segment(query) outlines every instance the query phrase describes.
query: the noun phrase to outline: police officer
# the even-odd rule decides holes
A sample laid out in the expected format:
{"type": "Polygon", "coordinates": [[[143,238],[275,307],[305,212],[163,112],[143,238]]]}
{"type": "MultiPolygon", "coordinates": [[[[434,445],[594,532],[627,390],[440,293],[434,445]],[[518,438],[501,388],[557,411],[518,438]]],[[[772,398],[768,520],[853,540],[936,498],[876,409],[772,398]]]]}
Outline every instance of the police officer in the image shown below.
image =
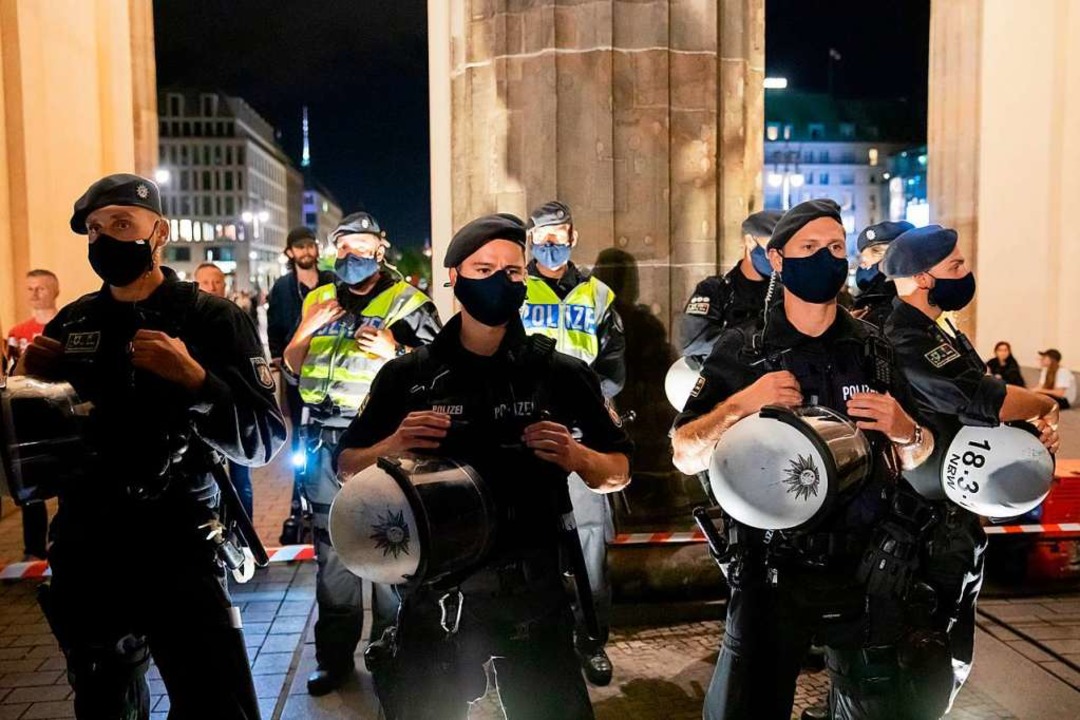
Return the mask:
{"type": "MultiPolygon", "coordinates": [[[[303,319],[283,354],[285,367],[298,376],[300,394],[311,418],[306,432],[310,456],[304,476],[304,492],[313,509],[317,567],[317,599],[320,614],[314,629],[318,669],[307,679],[311,695],[323,695],[339,687],[353,671],[353,655],[362,634],[362,591],[360,581],[343,566],[330,544],[328,521],[329,508],[340,486],[332,467],[332,454],[340,436],[361,407],[377,372],[386,362],[433,340],[441,325],[431,299],[383,266],[388,245],[375,218],[364,211],[346,216],[330,236],[338,251],[334,269],[336,281],[313,290],[304,301],[303,319]]],[[[376,588],[375,612],[376,626],[393,613],[393,602],[385,588],[376,588]]]]}
{"type": "MultiPolygon", "coordinates": [[[[570,258],[578,239],[570,208],[565,203],[553,201],[536,208],[530,215],[527,233],[532,255],[528,268],[526,300],[521,312],[526,333],[543,335],[556,340],[556,351],[582,360],[598,374],[603,394],[609,401],[622,389],[626,377],[624,336],[621,318],[616,310],[614,293],[606,284],[575,265],[570,258]]],[[[570,493],[579,534],[588,567],[601,629],[601,638],[589,638],[580,608],[577,613],[576,644],[586,677],[595,685],[604,686],[611,682],[613,667],[604,649],[609,633],[611,594],[607,573],[607,543],[614,538],[613,518],[607,498],[591,491],[579,476],[571,475],[570,493]]]]}
{"type": "Polygon", "coordinates": [[[763,311],[772,269],[766,254],[765,247],[781,214],[774,211],[760,211],[747,216],[742,225],[744,256],[725,276],[710,276],[698,284],[685,308],[681,324],[681,354],[695,361],[694,368],[699,367],[711,351],[713,345],[726,327],[743,323],[760,315],[763,311]]]}
{"type": "Polygon", "coordinates": [[[866,227],[858,236],[857,247],[859,254],[859,266],[856,272],[856,284],[859,294],[855,299],[853,315],[881,329],[892,309],[892,302],[896,295],[895,285],[880,269],[880,264],[891,242],[903,233],[914,228],[912,224],[905,221],[893,222],[887,221],[866,227]]]}
{"type": "MultiPolygon", "coordinates": [[[[285,251],[288,272],[275,282],[269,294],[267,312],[267,339],[271,360],[280,368],[283,353],[300,323],[304,300],[315,288],[334,283],[334,273],[318,268],[319,246],[314,230],[299,225],[287,234],[285,251]]],[[[282,372],[283,403],[293,430],[291,441],[294,458],[302,457],[303,450],[299,442],[302,404],[295,377],[282,372]]],[[[303,464],[294,462],[294,485],[289,517],[284,521],[280,541],[284,545],[300,543],[302,530],[301,511],[301,486],[303,478],[303,464]]]]}
{"type": "Polygon", "coordinates": [[[906,569],[902,559],[874,551],[875,528],[893,515],[888,499],[898,493],[894,457],[906,468],[922,463],[933,447],[933,436],[918,425],[897,399],[906,397],[903,385],[877,370],[877,361],[889,358],[883,340],[837,305],[837,295],[847,276],[846,243],[839,208],[832,200],[812,200],[790,209],[777,224],[768,245],[770,264],[783,281],[783,301],[770,308],[763,323],[730,328],[719,337],[673,434],[674,462],[688,475],[706,469],[716,443],[737,420],[757,413],[764,405],[820,405],[856,419],[873,449],[870,478],[809,533],[759,532],[734,523],[730,531],[735,555],[727,574],[731,588],[725,635],[703,714],[707,720],[742,718],[769,720],[790,717],[799,665],[813,637],[824,643],[833,683],[830,701],[833,718],[907,717],[908,700],[901,698],[896,646],[904,629],[899,624],[874,622],[875,618],[902,616],[901,601],[894,597],[873,597],[867,617],[867,586],[879,578],[867,576],[863,567],[878,567],[888,577],[906,569]]]}
{"type": "Polygon", "coordinates": [[[237,610],[232,606],[224,582],[224,570],[207,535],[218,519],[218,491],[207,470],[222,457],[247,465],[267,464],[285,440],[285,425],[275,403],[273,380],[253,323],[234,304],[198,291],[159,263],[171,227],[162,214],[158,188],[150,179],[119,173],[97,180],[76,202],[69,226],[89,239],[89,263],[104,282],[102,288],[65,306],[25,354],[20,371],[69,382],[93,409],[87,419],[87,441],[97,454],[91,482],[61,489],[50,554],[53,581],[42,596],[43,609],[65,655],[77,717],[92,720],[149,718],[149,692],[144,675],[152,655],[169,692],[172,713],[179,717],[254,718],[260,717],[237,610]],[[104,580],[99,573],[102,558],[123,558],[125,570],[104,580]]]}
{"type": "Polygon", "coordinates": [[[396,720],[466,718],[469,702],[485,694],[484,664],[492,660],[506,717],[569,720],[594,717],[571,639],[573,622],[561,579],[557,528],[569,473],[577,473],[595,493],[615,492],[629,483],[629,440],[607,412],[598,380],[583,362],[554,351],[549,339],[526,336],[519,313],[526,296],[525,226],[512,215],[493,215],[474,220],[458,231],[448,249],[444,262],[461,308],[432,344],[387,365],[377,378],[364,411],[341,439],[339,469],[344,477],[371,465],[377,457],[413,451],[431,451],[469,464],[491,485],[499,518],[494,549],[486,562],[451,588],[424,586],[401,600],[394,673],[376,676],[376,685],[387,716],[396,720]],[[460,591],[460,623],[440,621],[440,601],[460,591]],[[569,428],[580,430],[580,442],[569,428]]]}
{"type": "MultiPolygon", "coordinates": [[[[963,425],[991,427],[1001,422],[1035,420],[1043,442],[1052,453],[1058,446],[1056,403],[1024,388],[1005,384],[1003,380],[986,373],[983,362],[967,338],[950,326],[951,334],[937,323],[944,312],[961,310],[975,298],[975,278],[958,244],[956,231],[933,225],[904,232],[892,242],[882,262],[883,273],[894,282],[899,295],[884,327],[921,414],[941,437],[963,425]]],[[[954,681],[943,704],[951,703],[969,674],[973,657],[976,599],[981,586],[986,538],[977,516],[944,500],[934,503],[934,510],[941,520],[936,528],[928,573],[939,599],[938,624],[948,631],[949,649],[953,659],[954,681]]]]}

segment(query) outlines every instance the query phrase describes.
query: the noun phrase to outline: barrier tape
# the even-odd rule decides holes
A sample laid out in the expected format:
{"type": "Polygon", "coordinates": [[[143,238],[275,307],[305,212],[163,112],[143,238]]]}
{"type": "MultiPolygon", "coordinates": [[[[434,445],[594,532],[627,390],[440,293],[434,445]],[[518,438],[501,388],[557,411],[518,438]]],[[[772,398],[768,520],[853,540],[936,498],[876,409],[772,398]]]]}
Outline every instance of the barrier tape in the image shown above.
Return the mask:
{"type": "MultiPolygon", "coordinates": [[[[687,532],[624,533],[616,535],[611,545],[632,545],[697,544],[706,542],[704,536],[698,529],[687,532]]],[[[1005,526],[988,526],[983,529],[989,535],[1052,534],[1080,534],[1080,522],[1074,523],[1044,524],[1032,524],[1005,526]]],[[[0,581],[7,580],[38,579],[52,576],[47,561],[13,563],[0,568],[0,581]]],[[[291,545],[267,550],[270,563],[304,562],[314,560],[315,554],[313,545],[291,545]]]]}

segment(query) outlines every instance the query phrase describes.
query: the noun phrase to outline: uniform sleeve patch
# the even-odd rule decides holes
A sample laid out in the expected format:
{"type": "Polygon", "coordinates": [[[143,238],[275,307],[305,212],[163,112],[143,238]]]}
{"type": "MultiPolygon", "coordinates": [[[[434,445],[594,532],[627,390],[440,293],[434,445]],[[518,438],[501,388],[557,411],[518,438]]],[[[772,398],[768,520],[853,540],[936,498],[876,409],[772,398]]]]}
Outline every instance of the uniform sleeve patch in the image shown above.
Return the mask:
{"type": "Polygon", "coordinates": [[[268,364],[263,356],[249,358],[257,381],[259,385],[269,390],[275,387],[273,376],[268,364]]]}
{"type": "Polygon", "coordinates": [[[100,343],[100,331],[86,332],[72,333],[67,337],[65,348],[65,353],[82,354],[87,354],[96,352],[100,343]]]}
{"type": "Polygon", "coordinates": [[[706,296],[696,296],[691,298],[686,307],[686,314],[693,315],[706,315],[709,313],[710,305],[710,298],[706,296]]]}
{"type": "Polygon", "coordinates": [[[695,384],[690,394],[690,397],[698,397],[700,393],[703,389],[706,383],[705,377],[699,375],[695,384]]]}
{"type": "Polygon", "coordinates": [[[930,364],[936,368],[940,368],[960,358],[960,353],[948,343],[942,343],[942,344],[928,352],[924,356],[930,364]]]}

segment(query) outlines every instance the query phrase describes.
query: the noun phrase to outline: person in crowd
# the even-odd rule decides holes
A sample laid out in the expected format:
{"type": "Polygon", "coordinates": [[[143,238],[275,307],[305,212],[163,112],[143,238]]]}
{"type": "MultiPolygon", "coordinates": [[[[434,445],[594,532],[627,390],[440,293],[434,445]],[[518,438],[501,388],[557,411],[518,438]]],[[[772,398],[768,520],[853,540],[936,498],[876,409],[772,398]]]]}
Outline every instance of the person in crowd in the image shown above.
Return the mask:
{"type": "Polygon", "coordinates": [[[1027,387],[1022,375],[1019,364],[1013,356],[1010,343],[1002,340],[995,345],[994,356],[985,362],[987,371],[992,375],[1003,380],[1007,384],[1022,387],[1027,387]]]}
{"type": "Polygon", "coordinates": [[[1055,400],[1061,409],[1069,409],[1076,401],[1077,391],[1075,377],[1069,369],[1061,365],[1062,356],[1059,350],[1051,348],[1039,353],[1042,367],[1038,384],[1034,389],[1037,392],[1048,396],[1055,400]]]}

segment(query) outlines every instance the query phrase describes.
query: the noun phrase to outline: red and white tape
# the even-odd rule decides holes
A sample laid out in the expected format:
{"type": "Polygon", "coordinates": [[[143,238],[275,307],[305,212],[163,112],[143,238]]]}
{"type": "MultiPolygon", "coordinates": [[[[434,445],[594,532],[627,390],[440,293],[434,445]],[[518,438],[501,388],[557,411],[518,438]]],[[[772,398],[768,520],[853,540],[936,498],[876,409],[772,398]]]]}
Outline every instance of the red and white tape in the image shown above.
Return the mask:
{"type": "MultiPolygon", "coordinates": [[[[624,533],[616,535],[612,545],[631,545],[696,544],[705,542],[704,536],[698,529],[686,532],[624,533]]],[[[989,535],[1048,534],[1080,534],[1080,523],[1060,523],[1058,524],[1032,524],[1005,526],[987,526],[984,531],[989,535]]],[[[51,570],[46,561],[12,563],[0,569],[0,580],[40,579],[51,576],[51,570]]],[[[270,563],[280,563],[309,561],[315,558],[313,545],[291,545],[267,550],[270,563]]]]}

